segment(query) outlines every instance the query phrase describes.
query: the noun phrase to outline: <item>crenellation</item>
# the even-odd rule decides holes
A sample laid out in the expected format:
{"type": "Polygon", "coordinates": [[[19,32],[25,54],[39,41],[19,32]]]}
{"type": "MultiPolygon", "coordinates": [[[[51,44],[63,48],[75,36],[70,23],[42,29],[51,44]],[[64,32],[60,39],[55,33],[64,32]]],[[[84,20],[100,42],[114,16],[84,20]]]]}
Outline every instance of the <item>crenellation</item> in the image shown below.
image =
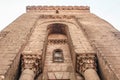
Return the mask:
{"type": "Polygon", "coordinates": [[[32,10],[90,10],[90,7],[86,6],[27,6],[26,9],[27,11],[32,10]]]}

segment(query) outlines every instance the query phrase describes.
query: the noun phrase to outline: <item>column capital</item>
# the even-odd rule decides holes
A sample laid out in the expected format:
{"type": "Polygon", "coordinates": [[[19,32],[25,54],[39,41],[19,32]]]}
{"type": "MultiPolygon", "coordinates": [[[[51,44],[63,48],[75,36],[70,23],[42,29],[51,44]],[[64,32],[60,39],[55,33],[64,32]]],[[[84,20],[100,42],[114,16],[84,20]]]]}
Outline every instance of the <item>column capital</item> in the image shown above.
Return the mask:
{"type": "Polygon", "coordinates": [[[96,63],[97,59],[94,53],[84,53],[82,54],[77,54],[77,70],[78,72],[83,74],[87,69],[91,69],[98,70],[96,68],[97,64],[96,63]]]}
{"type": "Polygon", "coordinates": [[[41,55],[37,54],[30,54],[26,53],[28,54],[22,54],[21,58],[22,60],[22,65],[21,63],[22,69],[22,71],[26,69],[30,69],[30,70],[34,71],[35,75],[39,74],[41,71],[41,64],[42,62],[41,55]]]}

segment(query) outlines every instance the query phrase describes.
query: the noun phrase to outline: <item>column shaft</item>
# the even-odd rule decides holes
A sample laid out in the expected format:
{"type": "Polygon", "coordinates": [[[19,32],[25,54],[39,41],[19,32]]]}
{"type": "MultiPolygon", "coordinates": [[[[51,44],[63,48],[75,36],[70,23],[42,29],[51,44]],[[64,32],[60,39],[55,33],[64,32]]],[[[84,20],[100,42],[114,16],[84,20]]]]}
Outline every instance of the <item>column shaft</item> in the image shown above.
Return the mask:
{"type": "Polygon", "coordinates": [[[34,80],[35,74],[32,70],[28,69],[25,69],[22,73],[19,80],[34,80]]]}
{"type": "Polygon", "coordinates": [[[97,73],[94,69],[87,69],[84,73],[85,80],[100,80],[100,79],[97,73]]]}

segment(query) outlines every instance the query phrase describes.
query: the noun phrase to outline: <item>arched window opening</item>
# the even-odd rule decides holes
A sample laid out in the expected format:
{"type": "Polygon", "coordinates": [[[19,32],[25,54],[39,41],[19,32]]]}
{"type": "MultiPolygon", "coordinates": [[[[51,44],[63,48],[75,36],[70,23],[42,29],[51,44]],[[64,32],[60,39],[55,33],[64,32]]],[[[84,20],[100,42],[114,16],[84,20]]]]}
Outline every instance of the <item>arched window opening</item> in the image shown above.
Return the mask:
{"type": "Polygon", "coordinates": [[[53,51],[53,62],[64,62],[63,51],[61,49],[57,49],[53,51]]]}

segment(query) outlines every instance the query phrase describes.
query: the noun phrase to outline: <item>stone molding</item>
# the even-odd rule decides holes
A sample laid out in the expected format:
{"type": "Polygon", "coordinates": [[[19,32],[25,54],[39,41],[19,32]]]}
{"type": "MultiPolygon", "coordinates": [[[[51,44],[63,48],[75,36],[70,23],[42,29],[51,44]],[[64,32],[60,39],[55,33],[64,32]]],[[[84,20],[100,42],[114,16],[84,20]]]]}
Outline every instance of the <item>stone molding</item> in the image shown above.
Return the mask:
{"type": "Polygon", "coordinates": [[[40,15],[40,17],[38,18],[43,19],[72,19],[76,17],[72,15],[40,15]]]}
{"type": "Polygon", "coordinates": [[[48,43],[51,44],[63,44],[67,43],[67,39],[48,39],[48,43]]]}
{"type": "Polygon", "coordinates": [[[89,54],[83,53],[85,54],[78,54],[77,57],[77,64],[76,62],[77,66],[76,65],[77,69],[76,67],[77,71],[78,72],[83,74],[87,69],[92,69],[97,70],[96,66],[97,68],[96,60],[97,62],[97,59],[94,53],[87,53],[89,54]]]}
{"type": "Polygon", "coordinates": [[[26,9],[27,11],[34,10],[90,10],[90,7],[88,6],[27,6],[26,9]]]}
{"type": "Polygon", "coordinates": [[[36,75],[40,73],[41,71],[42,73],[42,60],[41,55],[35,54],[22,54],[22,59],[21,57],[22,61],[21,65],[22,67],[22,71],[26,69],[30,69],[30,70],[34,71],[34,72],[36,75]]]}

